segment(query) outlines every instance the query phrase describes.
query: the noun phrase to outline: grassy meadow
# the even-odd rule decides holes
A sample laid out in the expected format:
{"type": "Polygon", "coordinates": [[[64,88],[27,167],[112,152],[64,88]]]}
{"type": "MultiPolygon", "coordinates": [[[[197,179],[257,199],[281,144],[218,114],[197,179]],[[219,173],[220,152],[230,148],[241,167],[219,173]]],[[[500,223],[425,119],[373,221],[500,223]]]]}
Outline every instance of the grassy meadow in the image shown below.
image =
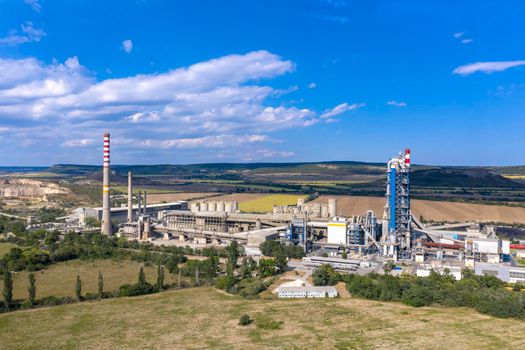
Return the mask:
{"type": "MultiPolygon", "coordinates": [[[[34,272],[36,280],[37,291],[36,296],[39,299],[51,296],[60,297],[68,296],[75,297],[75,287],[77,272],[80,276],[82,281],[82,293],[96,293],[98,286],[98,272],[101,271],[104,278],[104,291],[112,291],[116,289],[121,285],[129,283],[136,283],[139,269],[141,265],[137,262],[129,260],[116,261],[107,259],[109,260],[102,260],[87,261],[73,260],[54,264],[43,270],[34,272]]],[[[28,271],[13,273],[13,299],[24,300],[28,298],[28,271]]],[[[144,268],[147,280],[152,284],[156,283],[157,270],[156,266],[146,266],[144,268]]],[[[165,276],[165,282],[170,283],[174,282],[174,276],[166,271],[165,276]]],[[[0,279],[0,290],[3,290],[3,283],[0,279]]],[[[3,296],[0,296],[0,300],[3,300],[3,296]]]]}
{"type": "Polygon", "coordinates": [[[16,245],[9,243],[0,243],[0,257],[1,257],[5,254],[9,252],[12,247],[13,249],[16,245]]]}
{"type": "Polygon", "coordinates": [[[171,291],[142,297],[112,299],[0,314],[0,337],[3,349],[38,349],[42,348],[65,349],[306,349],[517,349],[525,347],[524,322],[519,320],[498,319],[483,315],[467,309],[449,308],[414,308],[396,303],[389,303],[349,298],[309,300],[245,300],[216,290],[210,287],[202,287],[171,291]],[[247,326],[239,326],[238,321],[242,314],[247,314],[255,321],[247,326]]]}

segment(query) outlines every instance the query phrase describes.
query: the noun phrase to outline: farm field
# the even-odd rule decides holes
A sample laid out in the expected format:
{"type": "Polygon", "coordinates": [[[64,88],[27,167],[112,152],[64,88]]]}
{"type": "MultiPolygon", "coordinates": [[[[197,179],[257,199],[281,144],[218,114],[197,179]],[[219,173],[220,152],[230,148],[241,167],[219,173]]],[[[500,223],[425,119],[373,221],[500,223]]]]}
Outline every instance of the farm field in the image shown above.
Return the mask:
{"type": "Polygon", "coordinates": [[[166,193],[156,193],[150,194],[148,190],[147,197],[148,203],[152,204],[166,202],[172,202],[182,200],[189,200],[187,201],[203,198],[209,197],[217,195],[216,193],[204,192],[188,192],[166,193]]]}
{"type": "Polygon", "coordinates": [[[242,212],[246,212],[263,213],[272,212],[274,205],[297,205],[297,198],[303,198],[306,196],[304,195],[276,194],[273,194],[245,201],[239,202],[239,208],[242,212]]]}
{"type": "MultiPolygon", "coordinates": [[[[104,291],[113,291],[123,284],[136,282],[140,264],[134,261],[128,260],[117,261],[109,260],[82,261],[78,260],[73,260],[52,265],[48,268],[43,270],[34,272],[36,280],[37,292],[37,299],[52,296],[60,297],[67,296],[73,297],[75,294],[75,286],[77,273],[80,274],[82,282],[82,293],[96,293],[98,284],[98,272],[101,271],[104,278],[104,291]]],[[[28,279],[28,272],[24,271],[13,274],[13,299],[27,299],[28,279]]],[[[144,270],[148,281],[153,284],[156,280],[157,270],[156,266],[145,266],[144,270]]],[[[165,279],[166,283],[172,283],[175,279],[169,272],[165,272],[165,279]]],[[[3,290],[3,282],[0,280],[0,289],[3,290]]],[[[3,300],[3,295],[0,299],[3,300]]]]}
{"type": "Polygon", "coordinates": [[[467,309],[449,308],[414,308],[400,304],[348,298],[309,300],[246,300],[220,292],[210,287],[201,287],[132,298],[119,298],[9,313],[0,315],[0,334],[3,349],[30,349],[46,347],[56,349],[135,349],[139,348],[166,349],[263,349],[271,348],[288,349],[420,349],[434,348],[459,349],[517,349],[525,346],[525,339],[522,335],[524,321],[492,318],[467,309]],[[247,326],[238,326],[239,316],[247,314],[256,321],[247,326]]]}
{"type": "Polygon", "coordinates": [[[239,203],[257,199],[268,196],[270,194],[264,193],[233,193],[231,194],[225,194],[216,196],[212,198],[210,198],[210,200],[215,201],[238,201],[239,203]]]}
{"type": "MultiPolygon", "coordinates": [[[[411,200],[411,206],[412,210],[417,217],[423,216],[425,220],[459,222],[470,221],[501,222],[511,224],[525,224],[525,208],[493,205],[489,205],[440,201],[418,200],[411,200]]],[[[368,209],[372,209],[378,217],[382,216],[385,203],[385,197],[344,196],[322,196],[313,201],[326,203],[329,198],[337,198],[337,203],[338,213],[348,216],[357,215],[363,215],[368,209]]]]}

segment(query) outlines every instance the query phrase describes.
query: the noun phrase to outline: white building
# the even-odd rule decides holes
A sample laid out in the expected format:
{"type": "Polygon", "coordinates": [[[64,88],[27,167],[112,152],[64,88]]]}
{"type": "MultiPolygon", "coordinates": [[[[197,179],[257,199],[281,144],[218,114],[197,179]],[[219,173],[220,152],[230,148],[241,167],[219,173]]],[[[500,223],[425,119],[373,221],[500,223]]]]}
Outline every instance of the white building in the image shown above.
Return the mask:
{"type": "Polygon", "coordinates": [[[348,224],[345,218],[335,217],[332,221],[328,222],[327,227],[328,234],[327,243],[332,244],[347,244],[347,238],[348,224]]]}
{"type": "Polygon", "coordinates": [[[277,289],[279,299],[280,298],[322,298],[326,297],[333,298],[338,296],[336,288],[331,286],[310,286],[290,287],[282,286],[277,289]]]}

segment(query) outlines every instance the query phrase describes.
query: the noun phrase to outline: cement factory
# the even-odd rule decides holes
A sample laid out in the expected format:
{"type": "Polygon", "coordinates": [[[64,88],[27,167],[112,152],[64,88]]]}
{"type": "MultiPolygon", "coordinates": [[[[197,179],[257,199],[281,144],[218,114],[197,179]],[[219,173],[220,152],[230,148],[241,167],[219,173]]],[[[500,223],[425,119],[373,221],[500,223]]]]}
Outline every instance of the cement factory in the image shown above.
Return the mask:
{"type": "Polygon", "coordinates": [[[306,256],[301,263],[303,267],[315,267],[327,262],[339,270],[361,272],[381,271],[384,263],[389,261],[398,264],[403,262],[403,272],[425,276],[433,270],[441,273],[447,271],[460,280],[463,268],[470,268],[477,274],[491,274],[509,282],[525,282],[525,268],[517,267],[510,254],[511,248],[525,255],[525,246],[511,245],[509,241],[498,239],[494,227],[473,222],[436,225],[425,225],[412,214],[410,207],[410,184],[411,154],[408,148],[388,161],[386,171],[385,204],[381,219],[371,209],[359,216],[343,217],[338,211],[336,198],[329,199],[327,204],[308,202],[300,198],[295,206],[274,206],[273,211],[266,214],[242,213],[236,201],[215,201],[211,199],[190,202],[182,201],[148,205],[146,192],[133,194],[133,174],[128,172],[128,185],[127,206],[110,208],[110,134],[104,134],[103,173],[103,199],[101,208],[78,208],[72,216],[81,225],[89,216],[100,220],[102,234],[114,235],[132,240],[148,241],[154,244],[199,246],[212,245],[220,246],[236,240],[243,246],[246,254],[256,257],[261,255],[259,245],[266,240],[277,240],[283,243],[303,247],[306,256]]]}

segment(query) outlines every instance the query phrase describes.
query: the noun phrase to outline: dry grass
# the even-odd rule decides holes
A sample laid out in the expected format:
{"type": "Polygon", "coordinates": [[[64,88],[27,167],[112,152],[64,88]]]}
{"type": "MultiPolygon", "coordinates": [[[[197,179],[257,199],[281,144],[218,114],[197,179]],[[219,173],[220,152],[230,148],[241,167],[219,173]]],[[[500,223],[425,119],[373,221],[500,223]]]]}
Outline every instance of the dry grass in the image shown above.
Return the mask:
{"type": "MultiPolygon", "coordinates": [[[[412,211],[418,218],[421,214],[425,220],[454,222],[475,221],[496,222],[525,224],[525,208],[493,205],[486,205],[440,201],[418,200],[411,200],[412,211]]],[[[337,198],[338,214],[342,214],[346,216],[359,215],[363,215],[368,209],[372,209],[380,218],[382,216],[385,203],[385,197],[344,196],[321,196],[314,201],[326,203],[329,198],[337,198]]]]}
{"type": "Polygon", "coordinates": [[[303,198],[306,196],[302,195],[278,194],[273,194],[271,195],[267,195],[263,197],[241,202],[239,204],[239,209],[243,212],[248,212],[263,213],[272,212],[274,205],[297,205],[297,198],[303,198]]]}
{"type": "MultiPolygon", "coordinates": [[[[121,285],[128,283],[135,283],[137,279],[140,263],[128,260],[117,261],[109,260],[97,260],[90,262],[85,262],[77,260],[55,264],[44,270],[35,272],[37,291],[37,299],[52,296],[58,297],[75,295],[75,287],[77,272],[80,276],[82,281],[82,290],[83,294],[88,292],[97,293],[98,283],[98,272],[101,271],[104,278],[104,290],[108,291],[112,291],[116,289],[121,285]]],[[[23,272],[15,273],[13,277],[14,286],[13,297],[20,300],[27,299],[28,277],[28,272],[23,272]]],[[[148,266],[144,268],[147,279],[150,283],[156,283],[157,268],[153,266],[148,266]]],[[[166,283],[172,283],[174,278],[170,273],[166,271],[165,276],[166,283]]],[[[3,290],[3,284],[0,280],[0,290],[3,290]]]]}
{"type": "Polygon", "coordinates": [[[466,309],[448,308],[412,308],[398,303],[385,303],[349,298],[310,300],[245,300],[219,292],[208,287],[173,291],[138,298],[121,298],[18,312],[0,315],[0,335],[3,349],[38,349],[42,348],[65,349],[228,349],[434,349],[517,349],[525,346],[525,339],[522,335],[524,327],[523,321],[495,319],[466,309]],[[257,322],[248,326],[238,326],[238,319],[243,314],[247,314],[257,322]]]}

